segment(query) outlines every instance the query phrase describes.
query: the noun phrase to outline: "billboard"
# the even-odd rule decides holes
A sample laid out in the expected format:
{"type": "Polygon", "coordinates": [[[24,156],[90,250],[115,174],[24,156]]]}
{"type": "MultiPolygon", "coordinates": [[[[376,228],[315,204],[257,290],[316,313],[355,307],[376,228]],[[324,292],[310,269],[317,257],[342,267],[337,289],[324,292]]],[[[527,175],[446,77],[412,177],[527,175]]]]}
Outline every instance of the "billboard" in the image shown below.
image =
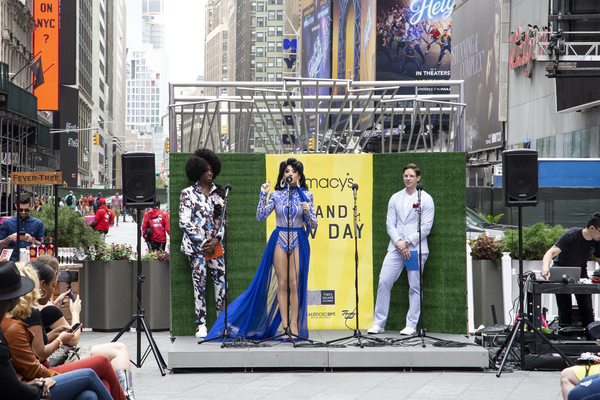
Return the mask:
{"type": "Polygon", "coordinates": [[[34,31],[34,53],[41,58],[42,71],[44,71],[44,83],[35,89],[34,93],[38,100],[38,110],[57,111],[59,104],[59,9],[60,0],[37,0],[34,2],[33,13],[36,27],[34,31]]]}
{"type": "MultiPolygon", "coordinates": [[[[310,78],[329,79],[332,77],[331,66],[331,9],[329,0],[318,0],[303,9],[302,16],[301,57],[301,76],[304,78],[310,78]]],[[[307,123],[309,136],[314,136],[317,131],[317,125],[320,131],[325,130],[325,115],[320,115],[318,123],[316,114],[307,115],[308,120],[307,123]]],[[[313,87],[304,89],[304,94],[310,96],[314,96],[317,92],[316,88],[313,87]]],[[[331,89],[326,87],[321,87],[318,94],[325,96],[330,95],[331,89]]],[[[307,102],[307,108],[316,108],[316,102],[307,102]]]]}
{"type": "Polygon", "coordinates": [[[456,79],[464,80],[465,101],[468,105],[466,109],[465,146],[466,151],[471,153],[486,149],[501,147],[503,142],[503,136],[502,123],[499,119],[499,82],[500,60],[501,0],[471,0],[454,10],[453,18],[456,22],[455,43],[452,55],[452,76],[456,79]]]}
{"type": "Polygon", "coordinates": [[[453,0],[379,0],[377,12],[376,47],[376,80],[381,81],[410,80],[450,80],[450,73],[452,46],[452,18],[453,0]]]}
{"type": "Polygon", "coordinates": [[[333,36],[332,40],[333,56],[333,73],[335,78],[346,79],[352,79],[356,81],[375,81],[375,20],[377,5],[377,0],[333,0],[333,36]]]}

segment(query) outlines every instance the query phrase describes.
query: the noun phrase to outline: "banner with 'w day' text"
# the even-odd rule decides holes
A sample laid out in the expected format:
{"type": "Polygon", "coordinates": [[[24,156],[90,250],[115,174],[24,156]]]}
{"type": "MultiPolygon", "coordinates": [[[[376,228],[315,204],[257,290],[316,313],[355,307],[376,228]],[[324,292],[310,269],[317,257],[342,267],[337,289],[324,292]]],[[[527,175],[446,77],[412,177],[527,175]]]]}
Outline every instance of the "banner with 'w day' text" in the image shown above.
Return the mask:
{"type": "MultiPolygon", "coordinates": [[[[356,183],[360,186],[357,194],[357,217],[358,283],[360,328],[369,328],[373,320],[372,219],[372,154],[358,155],[312,155],[294,155],[303,165],[309,191],[314,194],[314,206],[318,221],[318,227],[309,237],[311,252],[308,281],[308,316],[309,330],[356,328],[355,255],[354,203],[352,185],[356,183]]],[[[290,155],[266,155],[266,172],[274,187],[278,174],[280,162],[285,161],[290,155]]],[[[267,220],[267,238],[277,225],[273,213],[267,220]]]]}

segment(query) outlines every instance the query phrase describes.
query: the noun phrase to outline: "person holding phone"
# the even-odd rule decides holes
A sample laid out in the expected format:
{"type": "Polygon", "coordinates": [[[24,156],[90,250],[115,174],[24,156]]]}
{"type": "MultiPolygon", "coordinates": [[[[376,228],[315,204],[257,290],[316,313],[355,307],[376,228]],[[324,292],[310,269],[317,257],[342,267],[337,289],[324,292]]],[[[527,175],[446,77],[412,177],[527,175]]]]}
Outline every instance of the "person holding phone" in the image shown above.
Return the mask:
{"type": "Polygon", "coordinates": [[[13,249],[10,259],[12,261],[19,261],[19,251],[18,247],[23,248],[27,248],[34,244],[39,245],[42,238],[45,234],[45,228],[43,222],[36,218],[32,217],[29,213],[31,206],[31,200],[29,194],[23,192],[19,197],[19,215],[6,220],[2,224],[0,228],[0,249],[4,248],[13,249]],[[20,234],[17,236],[17,218],[20,218],[20,234]],[[20,246],[18,246],[18,239],[20,242],[20,246]]]}

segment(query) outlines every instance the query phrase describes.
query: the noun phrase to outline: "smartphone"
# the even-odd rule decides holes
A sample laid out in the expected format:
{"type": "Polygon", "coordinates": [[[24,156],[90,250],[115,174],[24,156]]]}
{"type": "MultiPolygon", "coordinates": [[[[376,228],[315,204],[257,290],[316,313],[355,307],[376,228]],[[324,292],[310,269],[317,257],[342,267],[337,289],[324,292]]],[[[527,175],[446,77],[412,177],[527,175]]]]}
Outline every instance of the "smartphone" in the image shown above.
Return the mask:
{"type": "Polygon", "coordinates": [[[81,328],[82,324],[80,323],[76,323],[67,331],[70,333],[75,333],[81,328]]]}
{"type": "Polygon", "coordinates": [[[69,283],[74,282],[78,282],[79,280],[79,271],[75,270],[60,270],[58,274],[58,282],[65,282],[69,283]]]}

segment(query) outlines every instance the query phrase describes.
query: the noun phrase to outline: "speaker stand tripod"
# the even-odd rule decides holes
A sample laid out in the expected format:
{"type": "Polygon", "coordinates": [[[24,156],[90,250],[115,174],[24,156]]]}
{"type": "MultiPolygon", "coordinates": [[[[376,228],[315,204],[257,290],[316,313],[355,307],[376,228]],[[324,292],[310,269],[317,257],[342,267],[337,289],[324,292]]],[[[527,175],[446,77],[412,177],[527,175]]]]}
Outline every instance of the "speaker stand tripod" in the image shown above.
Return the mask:
{"type": "Polygon", "coordinates": [[[131,361],[137,368],[141,368],[148,356],[150,351],[152,351],[157,362],[161,375],[165,376],[165,369],[167,365],[162,356],[153,338],[151,330],[148,325],[145,318],[145,312],[142,308],[141,300],[142,284],[146,277],[142,274],[141,251],[141,223],[142,219],[141,208],[137,207],[137,252],[138,256],[137,263],[137,312],[115,337],[111,342],[116,342],[131,326],[135,322],[137,322],[136,332],[137,336],[137,357],[136,362],[131,361]],[[141,348],[141,337],[142,327],[149,343],[148,347],[142,356],[141,348]]]}

